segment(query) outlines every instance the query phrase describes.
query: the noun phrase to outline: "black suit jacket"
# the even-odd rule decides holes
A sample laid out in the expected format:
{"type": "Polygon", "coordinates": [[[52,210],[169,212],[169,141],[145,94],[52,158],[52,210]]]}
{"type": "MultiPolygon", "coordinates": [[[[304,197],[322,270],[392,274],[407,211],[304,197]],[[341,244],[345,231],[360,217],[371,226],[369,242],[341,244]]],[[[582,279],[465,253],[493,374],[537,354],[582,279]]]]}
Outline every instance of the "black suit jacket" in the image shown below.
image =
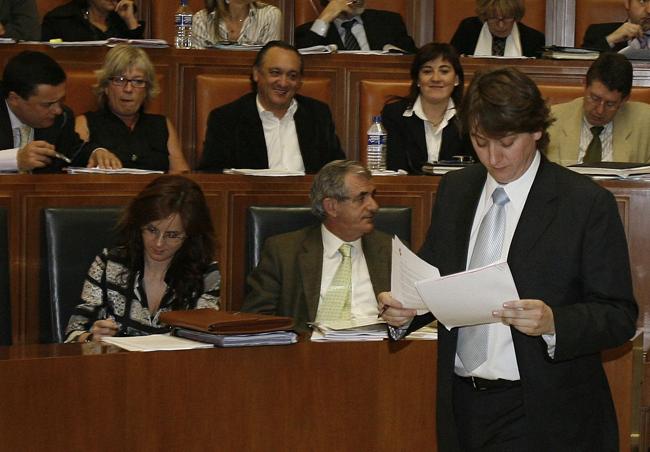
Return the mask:
{"type": "Polygon", "coordinates": [[[622,23],[619,22],[615,23],[603,23],[590,25],[587,29],[584,36],[582,46],[584,48],[594,49],[603,52],[609,51],[618,52],[628,45],[626,41],[614,45],[614,47],[610,47],[606,39],[607,36],[612,33],[622,25],[622,23]]]}
{"type": "MultiPolygon", "coordinates": [[[[548,357],[545,343],[541,337],[529,336],[511,329],[522,386],[524,407],[531,451],[618,451],[617,423],[610,392],[600,357],[601,350],[622,344],[634,334],[638,309],[633,296],[626,239],[613,195],[587,178],[548,161],[543,158],[509,248],[508,261],[520,298],[542,299],[553,310],[556,332],[555,358],[548,357]]],[[[425,260],[438,267],[442,276],[465,270],[471,226],[486,177],[486,168],[478,164],[444,176],[438,190],[430,228],[420,254],[425,260]]],[[[450,330],[440,326],[438,345],[438,405],[437,416],[439,449],[443,451],[459,451],[452,405],[452,383],[457,340],[457,327],[450,330]]],[[[432,320],[431,314],[414,318],[412,330],[432,320]]]]}
{"type": "MultiPolygon", "coordinates": [[[[452,38],[451,43],[456,49],[459,54],[469,55],[473,55],[481,30],[483,26],[483,22],[477,17],[469,17],[462,20],[452,38]]],[[[518,26],[522,50],[523,55],[529,57],[538,57],[545,45],[545,38],[544,34],[534,29],[527,26],[521,22],[518,22],[518,26]]]]}
{"type": "MultiPolygon", "coordinates": [[[[391,44],[413,54],[417,50],[413,40],[409,35],[401,16],[398,13],[386,11],[367,9],[360,16],[363,22],[364,28],[368,41],[371,50],[383,50],[384,45],[391,44]]],[[[336,44],[339,49],[344,49],[344,45],[342,41],[339,33],[334,24],[331,24],[325,37],[322,37],[310,30],[314,22],[308,22],[297,27],[295,31],[295,44],[297,48],[301,48],[322,45],[336,44]]]]}
{"type": "MultiPolygon", "coordinates": [[[[82,41],[103,40],[112,37],[128,39],[142,39],[144,35],[144,24],[141,20],[137,29],[130,30],[120,16],[115,12],[111,12],[108,17],[108,28],[105,32],[94,26],[84,17],[84,11],[87,7],[87,2],[83,0],[73,0],[68,3],[53,9],[44,16],[41,31],[43,42],[58,38],[64,41],[82,41]]],[[[170,23],[173,18],[169,17],[170,23]]]]}
{"type": "MultiPolygon", "coordinates": [[[[268,156],[262,123],[257,109],[255,93],[248,93],[232,103],[214,109],[209,115],[202,159],[199,169],[209,171],[219,171],[230,168],[252,168],[259,169],[268,168],[268,156]]],[[[313,98],[297,95],[294,97],[299,104],[294,117],[302,159],[307,173],[316,173],[327,163],[333,160],[346,158],[339,142],[329,108],[326,104],[313,98]]]]}
{"type": "MultiPolygon", "coordinates": [[[[56,118],[55,122],[51,127],[40,129],[34,129],[34,140],[42,140],[54,145],[57,152],[65,155],[72,159],[72,166],[86,166],[91,151],[95,148],[92,144],[83,142],[74,130],[74,114],[68,107],[64,107],[63,113],[56,118]]],[[[9,149],[14,148],[13,132],[5,100],[0,100],[0,149],[9,149]]],[[[65,161],[54,158],[49,166],[42,168],[34,169],[33,172],[56,172],[69,165],[65,161]]]]}
{"type": "MultiPolygon", "coordinates": [[[[415,115],[408,117],[403,116],[404,111],[409,108],[409,102],[404,99],[386,105],[382,111],[382,121],[388,134],[387,155],[387,168],[391,170],[405,169],[411,174],[422,174],[422,167],[428,160],[428,155],[425,136],[424,122],[415,115]]],[[[470,155],[474,157],[473,149],[468,134],[460,134],[458,120],[455,116],[443,130],[439,160],[450,160],[459,155],[470,155]]]]}

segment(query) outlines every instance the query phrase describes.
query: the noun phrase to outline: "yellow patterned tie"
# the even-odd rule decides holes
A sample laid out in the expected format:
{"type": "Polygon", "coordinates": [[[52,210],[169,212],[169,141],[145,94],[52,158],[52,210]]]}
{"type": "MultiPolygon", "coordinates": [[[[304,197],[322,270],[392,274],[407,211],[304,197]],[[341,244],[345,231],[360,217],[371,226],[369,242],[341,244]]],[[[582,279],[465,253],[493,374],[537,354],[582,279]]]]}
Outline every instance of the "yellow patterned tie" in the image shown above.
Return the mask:
{"type": "Polygon", "coordinates": [[[18,147],[21,148],[28,144],[30,140],[31,131],[31,127],[30,127],[26,125],[21,125],[19,128],[20,142],[18,147]]]}
{"type": "Polygon", "coordinates": [[[351,252],[352,246],[344,242],[339,248],[342,258],[340,263],[327,291],[322,301],[319,305],[317,314],[316,321],[320,323],[338,320],[346,320],[351,318],[351,275],[352,271],[351,252]]]}

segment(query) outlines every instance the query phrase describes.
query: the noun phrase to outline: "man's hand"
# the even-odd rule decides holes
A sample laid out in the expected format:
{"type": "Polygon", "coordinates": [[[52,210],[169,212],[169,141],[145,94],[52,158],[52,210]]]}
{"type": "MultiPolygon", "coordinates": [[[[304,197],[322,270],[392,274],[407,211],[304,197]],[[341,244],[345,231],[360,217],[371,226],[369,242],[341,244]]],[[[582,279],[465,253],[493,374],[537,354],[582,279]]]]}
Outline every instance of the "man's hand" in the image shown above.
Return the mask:
{"type": "Polygon", "coordinates": [[[45,167],[51,163],[51,159],[55,156],[55,146],[43,140],[37,140],[29,143],[17,151],[17,166],[19,171],[29,171],[35,168],[45,167]]]}
{"type": "Polygon", "coordinates": [[[122,19],[130,30],[136,29],[139,25],[139,24],[135,15],[134,4],[134,0],[120,0],[115,7],[115,11],[122,19]]]}
{"type": "Polygon", "coordinates": [[[90,168],[98,167],[104,169],[118,169],[122,168],[122,164],[120,160],[116,155],[104,148],[98,148],[93,151],[90,157],[88,162],[87,167],[90,168]]]}
{"type": "Polygon", "coordinates": [[[351,0],[331,0],[328,4],[323,10],[318,18],[326,23],[330,23],[337,17],[342,13],[353,14],[353,5],[351,0]]]}
{"type": "Polygon", "coordinates": [[[402,307],[402,304],[391,296],[390,292],[383,292],[378,295],[378,306],[381,318],[382,318],[390,325],[394,327],[400,327],[410,322],[417,313],[417,311],[413,309],[406,309],[402,307]]]}
{"type": "Polygon", "coordinates": [[[521,299],[523,300],[510,301],[503,304],[503,309],[493,312],[493,316],[499,318],[503,324],[512,326],[519,331],[530,336],[539,336],[543,334],[551,334],[555,333],[554,318],[553,312],[550,307],[540,300],[532,299],[521,299]]]}
{"type": "Polygon", "coordinates": [[[625,22],[617,29],[612,33],[606,37],[608,44],[612,47],[616,44],[627,41],[631,39],[642,37],[644,35],[644,31],[641,25],[628,22],[625,22]]]}

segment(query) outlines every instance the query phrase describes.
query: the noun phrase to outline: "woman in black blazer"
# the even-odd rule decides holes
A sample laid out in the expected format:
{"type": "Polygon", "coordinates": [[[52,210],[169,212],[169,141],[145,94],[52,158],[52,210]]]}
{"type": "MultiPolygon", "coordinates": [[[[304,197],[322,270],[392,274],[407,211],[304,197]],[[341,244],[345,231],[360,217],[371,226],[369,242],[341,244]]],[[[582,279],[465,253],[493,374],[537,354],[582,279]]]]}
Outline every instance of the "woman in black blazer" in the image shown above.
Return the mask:
{"type": "Polygon", "coordinates": [[[429,43],[420,48],[416,54],[410,70],[412,82],[409,94],[405,97],[393,97],[382,109],[382,119],[388,135],[387,168],[392,170],[405,169],[411,174],[421,174],[423,165],[428,162],[447,160],[453,159],[457,156],[473,155],[471,143],[467,135],[460,133],[455,107],[461,103],[464,84],[464,76],[458,55],[451,45],[440,43],[429,43]]]}

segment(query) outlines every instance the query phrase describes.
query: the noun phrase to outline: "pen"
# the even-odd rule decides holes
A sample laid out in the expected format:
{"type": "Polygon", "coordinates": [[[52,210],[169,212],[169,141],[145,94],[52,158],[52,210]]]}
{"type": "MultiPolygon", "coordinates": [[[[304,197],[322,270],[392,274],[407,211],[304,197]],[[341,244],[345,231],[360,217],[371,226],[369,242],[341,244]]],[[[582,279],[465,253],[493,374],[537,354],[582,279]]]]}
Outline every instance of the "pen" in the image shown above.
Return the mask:
{"type": "Polygon", "coordinates": [[[384,305],[378,314],[377,319],[378,317],[378,319],[382,317],[384,313],[388,310],[390,306],[386,305],[384,305]]]}
{"type": "Polygon", "coordinates": [[[58,152],[55,152],[54,156],[59,159],[63,160],[67,163],[70,164],[71,162],[71,160],[66,156],[58,152]]]}

